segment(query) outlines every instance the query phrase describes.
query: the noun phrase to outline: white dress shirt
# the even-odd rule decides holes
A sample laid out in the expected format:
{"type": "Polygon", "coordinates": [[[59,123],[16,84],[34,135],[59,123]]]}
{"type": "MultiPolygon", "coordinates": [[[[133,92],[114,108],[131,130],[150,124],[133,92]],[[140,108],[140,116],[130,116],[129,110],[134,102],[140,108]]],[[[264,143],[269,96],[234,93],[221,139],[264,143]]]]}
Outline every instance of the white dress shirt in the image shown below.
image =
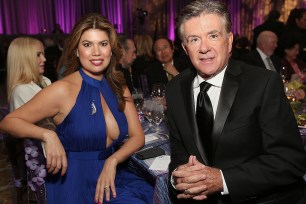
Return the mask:
{"type": "MultiPolygon", "coordinates": [[[[227,67],[227,65],[222,71],[213,77],[207,80],[206,82],[211,84],[212,86],[208,89],[207,93],[211,101],[213,110],[214,118],[215,118],[216,113],[219,100],[221,91],[221,89],[224,77],[225,71],[227,67]]],[[[196,113],[197,101],[197,97],[200,91],[200,83],[203,83],[201,82],[206,81],[199,75],[197,75],[194,80],[193,83],[194,104],[195,110],[196,113]]],[[[223,186],[223,192],[221,192],[222,195],[226,195],[229,194],[229,193],[223,174],[221,170],[220,171],[222,176],[223,186]]]]}
{"type": "Polygon", "coordinates": [[[266,69],[274,71],[276,71],[274,66],[271,60],[270,64],[271,63],[272,63],[272,67],[273,66],[272,68],[267,60],[268,57],[270,58],[270,56],[268,56],[261,51],[259,48],[256,48],[256,49],[259,53],[261,58],[263,61],[265,65],[266,69]]]}
{"type": "MultiPolygon", "coordinates": [[[[214,117],[215,118],[216,113],[220,95],[221,91],[221,87],[223,82],[225,71],[227,67],[227,65],[222,71],[215,76],[208,80],[206,81],[209,83],[212,85],[207,92],[212,104],[214,117]]],[[[200,91],[200,83],[204,81],[205,81],[200,75],[197,75],[194,80],[193,82],[193,86],[194,102],[195,111],[196,113],[197,101],[197,97],[200,91]]],[[[221,170],[220,170],[222,178],[223,186],[223,192],[220,193],[223,195],[225,195],[229,194],[229,193],[223,174],[221,170]]],[[[171,175],[171,183],[174,188],[175,188],[174,181],[173,177],[171,175]]]]}

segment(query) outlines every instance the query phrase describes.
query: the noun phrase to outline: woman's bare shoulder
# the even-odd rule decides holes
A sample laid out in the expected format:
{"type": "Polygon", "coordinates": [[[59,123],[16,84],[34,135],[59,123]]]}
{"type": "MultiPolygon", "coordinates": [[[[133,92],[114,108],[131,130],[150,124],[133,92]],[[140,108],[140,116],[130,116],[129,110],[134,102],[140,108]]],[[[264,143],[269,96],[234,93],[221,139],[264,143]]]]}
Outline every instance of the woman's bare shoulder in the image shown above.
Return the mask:
{"type": "Polygon", "coordinates": [[[46,91],[49,92],[55,92],[58,96],[58,97],[62,96],[64,97],[68,95],[72,94],[80,88],[82,80],[81,79],[80,75],[76,72],[66,77],[51,84],[50,86],[46,87],[46,91]]]}

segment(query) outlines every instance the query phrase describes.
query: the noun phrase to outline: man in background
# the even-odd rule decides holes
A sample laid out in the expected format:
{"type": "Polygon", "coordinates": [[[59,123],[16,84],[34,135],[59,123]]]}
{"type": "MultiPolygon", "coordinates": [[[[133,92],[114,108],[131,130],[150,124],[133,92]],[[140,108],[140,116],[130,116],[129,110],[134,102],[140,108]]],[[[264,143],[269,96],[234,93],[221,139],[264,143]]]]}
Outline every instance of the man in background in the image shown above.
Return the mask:
{"type": "Polygon", "coordinates": [[[186,64],[183,60],[176,58],[173,57],[174,51],[174,47],[172,41],[164,37],[160,37],[155,40],[155,41],[153,45],[153,50],[155,54],[157,60],[155,62],[151,63],[147,70],[147,75],[149,88],[151,91],[153,83],[161,83],[165,84],[169,81],[174,77],[178,75],[182,70],[186,68],[186,64]]]}
{"type": "Polygon", "coordinates": [[[256,42],[256,49],[241,57],[240,59],[248,64],[258,66],[270,70],[274,71],[279,72],[280,69],[282,65],[281,66],[281,61],[279,57],[274,54],[275,50],[277,46],[278,39],[275,33],[271,31],[262,31],[259,35],[256,42]]]}
{"type": "Polygon", "coordinates": [[[133,84],[133,77],[132,70],[131,66],[133,62],[136,58],[136,48],[134,43],[132,39],[128,38],[127,37],[123,35],[119,35],[118,37],[118,41],[122,49],[122,58],[121,58],[117,67],[119,70],[123,72],[126,83],[131,93],[133,93],[134,89],[133,84]]]}

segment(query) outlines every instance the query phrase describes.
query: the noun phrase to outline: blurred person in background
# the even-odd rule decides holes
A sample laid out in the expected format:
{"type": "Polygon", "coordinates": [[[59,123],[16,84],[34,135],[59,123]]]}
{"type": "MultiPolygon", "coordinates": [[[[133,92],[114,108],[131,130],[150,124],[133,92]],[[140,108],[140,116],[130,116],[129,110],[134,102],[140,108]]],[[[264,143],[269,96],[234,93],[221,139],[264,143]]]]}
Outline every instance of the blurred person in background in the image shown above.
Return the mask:
{"type": "MultiPolygon", "coordinates": [[[[46,61],[43,43],[38,40],[30,37],[18,37],[12,41],[8,49],[7,66],[7,86],[8,100],[11,112],[12,112],[25,104],[44,88],[52,83],[51,81],[43,75],[45,71],[45,63],[46,61]]],[[[36,195],[40,203],[42,203],[44,199],[44,193],[45,189],[40,187],[39,185],[33,184],[31,179],[34,176],[30,175],[33,171],[31,164],[31,160],[24,150],[24,141],[26,146],[31,143],[32,148],[36,148],[40,155],[37,155],[35,159],[42,172],[43,170],[44,161],[41,144],[34,141],[24,140],[19,138],[7,137],[6,142],[8,149],[10,158],[14,172],[15,182],[15,186],[18,188],[22,187],[22,183],[28,183],[32,190],[42,190],[41,195],[36,195]],[[27,173],[29,175],[29,179],[27,182],[27,173]],[[24,158],[27,158],[26,162],[24,158]]],[[[20,193],[20,189],[17,192],[17,198],[21,203],[20,193]]],[[[43,120],[37,123],[42,127],[43,120]]],[[[51,129],[54,129],[54,125],[50,123],[51,129]]]]}
{"type": "Polygon", "coordinates": [[[133,79],[133,83],[135,88],[139,88],[142,90],[144,97],[145,97],[149,96],[149,92],[148,81],[146,74],[147,70],[150,65],[154,60],[154,56],[152,51],[153,41],[151,36],[147,34],[143,35],[139,35],[135,36],[134,41],[136,45],[136,58],[132,65],[133,79]]]}
{"type": "Polygon", "coordinates": [[[259,35],[256,42],[256,49],[246,54],[241,56],[240,59],[241,60],[251,65],[253,65],[264,68],[274,71],[279,72],[281,65],[280,58],[274,54],[276,47],[277,49],[278,43],[278,39],[275,33],[271,31],[262,31],[259,35]]]}
{"type": "Polygon", "coordinates": [[[178,58],[174,58],[174,46],[171,40],[165,37],[159,37],[154,41],[153,46],[153,50],[155,54],[156,60],[152,63],[150,65],[147,70],[147,77],[148,79],[149,89],[151,92],[153,84],[157,83],[161,83],[166,84],[174,77],[176,76],[182,71],[187,68],[188,68],[188,65],[182,60],[178,58]]]}
{"type": "Polygon", "coordinates": [[[300,51],[300,45],[298,39],[294,38],[290,37],[292,38],[289,38],[280,45],[280,46],[284,53],[281,61],[283,66],[286,68],[286,80],[289,81],[291,80],[292,74],[296,74],[301,80],[303,83],[305,79],[305,76],[303,72],[306,67],[305,63],[300,59],[299,60],[298,55],[300,51]]]}
{"type": "Polygon", "coordinates": [[[118,35],[118,41],[120,46],[122,50],[122,56],[120,60],[119,59],[119,64],[117,65],[117,69],[121,71],[123,73],[126,83],[126,84],[129,89],[130,93],[132,93],[135,91],[135,87],[133,83],[133,78],[132,65],[134,61],[136,58],[136,49],[135,44],[133,40],[123,35],[118,35]]]}
{"type": "Polygon", "coordinates": [[[300,45],[300,52],[298,56],[298,58],[302,60],[306,63],[306,13],[306,9],[304,8],[299,8],[301,9],[294,8],[296,9],[292,9],[288,17],[284,31],[282,36],[279,41],[279,44],[283,44],[283,42],[286,42],[288,38],[293,38],[297,39],[300,45]]]}

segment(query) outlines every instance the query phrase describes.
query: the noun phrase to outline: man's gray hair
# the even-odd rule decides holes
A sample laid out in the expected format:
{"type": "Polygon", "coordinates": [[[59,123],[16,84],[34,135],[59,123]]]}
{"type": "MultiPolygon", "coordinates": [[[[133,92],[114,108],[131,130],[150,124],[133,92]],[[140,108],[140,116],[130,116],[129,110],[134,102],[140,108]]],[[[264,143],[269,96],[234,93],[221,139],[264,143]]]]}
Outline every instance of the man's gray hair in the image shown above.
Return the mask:
{"type": "Polygon", "coordinates": [[[176,25],[179,30],[179,38],[183,41],[184,41],[184,37],[182,28],[181,27],[184,22],[194,17],[198,17],[202,14],[215,14],[220,16],[223,18],[225,25],[225,30],[227,33],[231,32],[231,28],[232,22],[231,24],[230,14],[226,6],[222,3],[218,1],[208,0],[195,0],[183,8],[179,15],[177,19],[176,25]]]}

